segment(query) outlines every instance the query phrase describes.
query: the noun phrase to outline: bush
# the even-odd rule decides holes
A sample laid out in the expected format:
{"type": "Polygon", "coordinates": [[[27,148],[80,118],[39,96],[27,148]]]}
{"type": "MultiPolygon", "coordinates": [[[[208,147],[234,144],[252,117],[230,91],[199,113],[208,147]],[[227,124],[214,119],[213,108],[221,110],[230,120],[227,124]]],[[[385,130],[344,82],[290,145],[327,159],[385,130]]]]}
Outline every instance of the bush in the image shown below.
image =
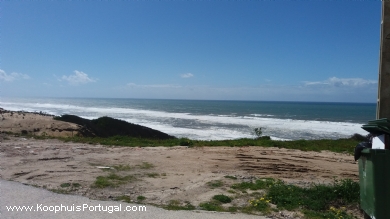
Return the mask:
{"type": "Polygon", "coordinates": [[[217,195],[213,196],[213,199],[218,201],[222,203],[229,203],[233,200],[231,198],[225,195],[221,194],[219,195],[217,195]]]}
{"type": "Polygon", "coordinates": [[[180,146],[193,146],[193,141],[187,138],[181,138],[180,141],[180,146]]]}

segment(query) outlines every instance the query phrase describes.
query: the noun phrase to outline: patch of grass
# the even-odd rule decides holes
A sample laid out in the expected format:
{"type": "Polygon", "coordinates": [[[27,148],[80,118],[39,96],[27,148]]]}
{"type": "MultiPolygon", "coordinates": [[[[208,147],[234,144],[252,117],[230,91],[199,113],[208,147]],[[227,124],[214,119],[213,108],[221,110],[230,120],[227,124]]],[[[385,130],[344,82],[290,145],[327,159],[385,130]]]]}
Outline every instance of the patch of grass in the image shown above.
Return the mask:
{"type": "Polygon", "coordinates": [[[239,208],[234,206],[229,206],[231,207],[228,207],[227,211],[230,212],[236,212],[240,209],[239,208]]]}
{"type": "Polygon", "coordinates": [[[150,169],[156,167],[152,164],[147,162],[143,162],[141,165],[137,165],[139,168],[144,169],[150,169]]]}
{"type": "Polygon", "coordinates": [[[158,177],[159,176],[161,175],[157,173],[147,173],[146,175],[149,177],[154,178],[158,177]]]}
{"type": "Polygon", "coordinates": [[[254,211],[258,211],[267,214],[271,211],[270,204],[270,199],[269,199],[265,196],[258,198],[250,200],[249,201],[249,205],[245,208],[247,209],[245,210],[250,212],[256,210],[254,211]]]}
{"type": "Polygon", "coordinates": [[[137,201],[141,202],[147,199],[146,198],[145,196],[138,196],[137,199],[137,201]]]}
{"type": "Polygon", "coordinates": [[[72,183],[72,186],[77,188],[81,186],[81,184],[77,183],[72,183]]]}
{"type": "Polygon", "coordinates": [[[117,165],[113,166],[110,166],[113,168],[117,171],[127,171],[131,170],[131,167],[128,165],[117,165]]]}
{"type": "Polygon", "coordinates": [[[244,182],[232,185],[231,188],[241,190],[243,191],[248,189],[253,190],[266,189],[268,188],[275,183],[275,180],[270,178],[265,178],[267,179],[259,179],[254,182],[244,182]]]}
{"type": "Polygon", "coordinates": [[[299,207],[303,207],[308,210],[319,211],[326,211],[332,206],[338,208],[350,204],[357,204],[359,201],[359,194],[360,190],[359,183],[353,181],[349,179],[344,179],[339,181],[336,179],[332,185],[327,185],[315,184],[308,188],[303,188],[292,185],[288,185],[280,181],[271,186],[268,192],[269,199],[280,208],[288,210],[293,210],[299,207]]]}
{"type": "Polygon", "coordinates": [[[232,179],[234,180],[237,180],[237,177],[228,175],[223,177],[227,178],[232,179]]]}
{"type": "Polygon", "coordinates": [[[179,145],[182,146],[193,146],[194,144],[195,143],[191,140],[187,138],[180,138],[179,141],[179,145]]]}
{"type": "Polygon", "coordinates": [[[51,189],[49,190],[55,193],[62,194],[68,194],[71,192],[65,189],[51,189]]]}
{"type": "Polygon", "coordinates": [[[265,138],[254,139],[246,138],[231,140],[212,140],[208,141],[184,139],[169,139],[163,140],[138,138],[123,136],[116,136],[103,138],[101,137],[77,137],[58,138],[62,140],[68,142],[68,141],[97,144],[105,145],[128,146],[132,147],[161,146],[175,146],[179,145],[192,146],[239,146],[252,146],[275,147],[292,149],[296,149],[304,151],[316,151],[327,150],[340,153],[346,152],[352,154],[353,154],[355,147],[360,141],[355,138],[343,139],[338,139],[304,140],[282,141],[278,141],[265,138]]]}
{"type": "Polygon", "coordinates": [[[113,187],[117,187],[122,184],[124,184],[128,182],[136,180],[136,178],[135,177],[131,175],[123,176],[123,177],[113,173],[109,174],[111,175],[105,176],[98,176],[95,181],[93,185],[90,187],[95,188],[100,188],[113,187]]]}
{"type": "Polygon", "coordinates": [[[345,208],[337,208],[331,207],[328,211],[322,212],[315,211],[311,210],[303,210],[303,212],[305,216],[305,218],[310,219],[354,219],[355,217],[351,215],[346,212],[345,208]]]}
{"type": "Polygon", "coordinates": [[[63,183],[59,186],[62,188],[70,187],[72,185],[69,183],[63,183]]]}
{"type": "Polygon", "coordinates": [[[222,203],[230,203],[232,200],[230,197],[222,194],[218,195],[216,195],[211,198],[215,200],[216,200],[222,203]]]}
{"type": "Polygon", "coordinates": [[[217,212],[225,211],[225,209],[221,206],[219,202],[211,201],[209,202],[204,202],[199,204],[199,206],[202,210],[211,211],[219,211],[217,212]]]}
{"type": "Polygon", "coordinates": [[[215,181],[211,181],[207,183],[208,186],[212,188],[215,188],[223,186],[223,182],[220,180],[213,180],[215,181]]]}
{"type": "Polygon", "coordinates": [[[59,186],[64,189],[61,190],[64,190],[65,192],[65,190],[69,192],[77,190],[81,185],[78,183],[63,183],[59,186]]]}

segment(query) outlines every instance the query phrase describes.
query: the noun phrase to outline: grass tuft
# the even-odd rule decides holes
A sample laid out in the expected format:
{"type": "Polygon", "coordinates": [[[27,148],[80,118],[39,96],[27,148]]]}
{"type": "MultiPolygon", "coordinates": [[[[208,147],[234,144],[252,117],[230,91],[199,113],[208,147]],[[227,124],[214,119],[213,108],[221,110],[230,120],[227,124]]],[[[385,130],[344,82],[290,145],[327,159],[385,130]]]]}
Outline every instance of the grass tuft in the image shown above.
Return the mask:
{"type": "Polygon", "coordinates": [[[207,183],[208,186],[212,188],[215,188],[223,186],[223,182],[220,180],[213,180],[215,181],[211,181],[207,183]]]}

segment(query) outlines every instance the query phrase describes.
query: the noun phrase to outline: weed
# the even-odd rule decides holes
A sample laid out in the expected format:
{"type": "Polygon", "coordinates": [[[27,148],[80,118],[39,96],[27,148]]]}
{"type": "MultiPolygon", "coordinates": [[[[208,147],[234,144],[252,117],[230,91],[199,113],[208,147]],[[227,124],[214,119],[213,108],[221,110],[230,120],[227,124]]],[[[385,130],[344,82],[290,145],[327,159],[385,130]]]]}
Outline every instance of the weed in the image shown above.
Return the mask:
{"type": "Polygon", "coordinates": [[[213,180],[215,181],[211,181],[206,184],[212,188],[215,188],[223,186],[223,182],[220,180],[213,180]]]}
{"type": "Polygon", "coordinates": [[[137,201],[141,202],[145,200],[147,198],[144,196],[138,196],[137,199],[137,201]]]}
{"type": "Polygon", "coordinates": [[[309,211],[324,212],[329,211],[330,207],[338,208],[350,204],[357,204],[359,200],[359,184],[349,179],[336,181],[331,185],[313,185],[309,188],[302,188],[292,185],[287,185],[281,181],[279,181],[270,187],[267,195],[273,204],[276,204],[280,208],[289,210],[293,210],[301,207],[309,211]],[[347,189],[350,191],[343,191],[343,189],[347,189]]]}
{"type": "Polygon", "coordinates": [[[49,190],[55,193],[62,194],[69,194],[69,191],[64,189],[51,189],[49,190]]]}
{"type": "Polygon", "coordinates": [[[252,190],[267,189],[275,183],[275,180],[273,179],[268,178],[264,179],[259,179],[254,182],[244,182],[232,185],[231,188],[241,190],[243,191],[248,189],[252,190]]]}
{"type": "Polygon", "coordinates": [[[116,165],[111,167],[113,168],[117,171],[127,171],[131,170],[131,167],[128,165],[116,165]]]}
{"type": "Polygon", "coordinates": [[[77,188],[81,186],[81,184],[77,183],[72,183],[72,186],[77,188]]]}
{"type": "Polygon", "coordinates": [[[117,187],[122,184],[132,181],[133,181],[137,178],[133,177],[135,176],[129,175],[123,177],[113,173],[107,176],[98,176],[96,179],[96,180],[92,186],[94,188],[100,188],[113,187],[117,187]]]}
{"type": "Polygon", "coordinates": [[[153,178],[155,178],[161,174],[155,173],[147,173],[147,176],[153,178]]]}
{"type": "Polygon", "coordinates": [[[257,137],[257,138],[261,138],[261,137],[263,133],[262,129],[264,128],[260,127],[258,128],[256,128],[255,127],[254,132],[257,137]]]}
{"type": "Polygon", "coordinates": [[[72,185],[69,183],[63,183],[59,186],[62,188],[70,187],[72,185]]]}
{"type": "Polygon", "coordinates": [[[221,194],[219,195],[217,195],[213,196],[213,199],[218,201],[222,203],[229,203],[233,200],[231,198],[225,195],[221,194]]]}
{"type": "Polygon", "coordinates": [[[167,139],[163,140],[138,138],[123,136],[116,136],[103,138],[101,137],[82,137],[74,136],[76,137],[58,138],[67,142],[71,141],[84,143],[89,142],[94,144],[138,147],[147,146],[175,146],[179,145],[190,146],[251,146],[274,147],[303,150],[304,151],[316,151],[327,150],[340,153],[347,152],[353,154],[355,146],[361,141],[354,139],[339,139],[303,140],[283,141],[271,140],[267,135],[256,139],[245,138],[232,140],[213,140],[207,141],[184,139],[167,139]]]}
{"type": "Polygon", "coordinates": [[[231,207],[228,207],[227,211],[230,212],[237,212],[239,208],[238,208],[234,206],[229,206],[231,207]]]}
{"type": "Polygon", "coordinates": [[[248,200],[249,204],[248,210],[254,210],[259,211],[265,213],[269,213],[270,211],[270,207],[269,202],[271,201],[264,196],[257,199],[248,200]]]}
{"type": "Polygon", "coordinates": [[[193,146],[194,142],[193,144],[193,141],[187,138],[183,138],[179,139],[180,141],[179,145],[182,146],[193,146]]]}
{"type": "Polygon", "coordinates": [[[221,206],[219,202],[215,202],[211,201],[212,202],[204,202],[199,204],[199,207],[204,210],[211,211],[225,211],[225,209],[221,206]]]}
{"type": "Polygon", "coordinates": [[[147,162],[143,162],[141,165],[137,165],[142,169],[150,169],[156,167],[152,164],[147,162]]]}
{"type": "Polygon", "coordinates": [[[237,177],[228,175],[223,177],[227,178],[232,179],[234,180],[237,180],[237,177]]]}

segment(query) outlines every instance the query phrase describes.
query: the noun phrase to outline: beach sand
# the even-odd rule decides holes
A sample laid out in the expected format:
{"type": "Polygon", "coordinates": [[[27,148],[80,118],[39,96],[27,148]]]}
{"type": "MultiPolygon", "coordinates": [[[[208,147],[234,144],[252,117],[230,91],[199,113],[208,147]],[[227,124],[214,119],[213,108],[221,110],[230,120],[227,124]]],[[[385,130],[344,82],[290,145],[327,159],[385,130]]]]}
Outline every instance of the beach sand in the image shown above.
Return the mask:
{"type": "MultiPolygon", "coordinates": [[[[297,150],[262,147],[185,147],[181,146],[171,147],[113,147],[76,143],[67,143],[54,139],[37,140],[31,137],[16,136],[12,134],[0,133],[0,179],[11,180],[59,192],[82,195],[92,199],[105,200],[114,200],[118,197],[125,196],[135,202],[139,196],[145,197],[144,202],[159,205],[166,205],[174,200],[183,204],[188,202],[195,206],[202,202],[209,201],[215,194],[222,194],[231,195],[228,191],[233,184],[245,181],[253,181],[257,178],[273,177],[301,186],[307,186],[313,183],[332,183],[335,176],[339,179],[346,178],[358,180],[358,166],[351,155],[326,151],[318,152],[305,152],[297,150]],[[98,176],[106,177],[113,173],[119,176],[131,176],[131,180],[116,187],[98,188],[92,187],[98,176]],[[222,185],[218,187],[211,187],[210,182],[222,181],[222,185]]],[[[24,130],[37,135],[44,134],[58,136],[70,136],[77,132],[78,126],[73,124],[53,120],[50,116],[28,113],[7,112],[3,111],[0,117],[0,131],[20,133],[24,130]]],[[[242,206],[248,203],[246,198],[234,200],[225,206],[233,205],[242,206]]]]}

